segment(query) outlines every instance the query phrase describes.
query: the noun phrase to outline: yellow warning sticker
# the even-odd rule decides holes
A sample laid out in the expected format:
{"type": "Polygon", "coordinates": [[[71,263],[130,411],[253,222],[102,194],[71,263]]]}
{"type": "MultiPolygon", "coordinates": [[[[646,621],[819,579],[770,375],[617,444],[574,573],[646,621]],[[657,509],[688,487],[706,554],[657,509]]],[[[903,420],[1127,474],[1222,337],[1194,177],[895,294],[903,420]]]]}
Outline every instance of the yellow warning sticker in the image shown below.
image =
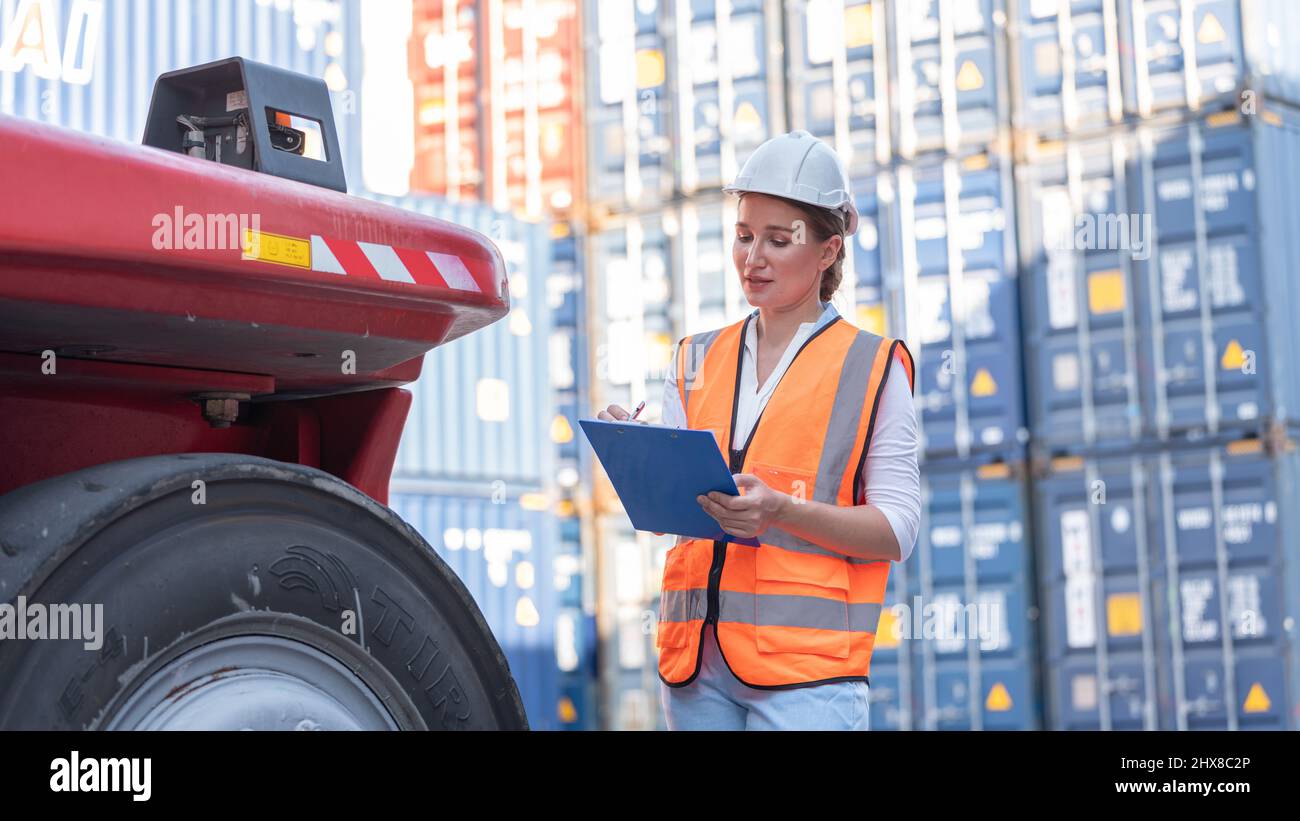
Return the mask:
{"type": "Polygon", "coordinates": [[[998,682],[991,689],[986,699],[985,708],[990,711],[1005,712],[1010,710],[1013,705],[1009,692],[1002,682],[998,682]]]}
{"type": "Polygon", "coordinates": [[[1077,456],[1059,456],[1051,459],[1050,465],[1052,472],[1077,471],[1083,470],[1084,465],[1083,457],[1077,456]]]}
{"type": "Polygon", "coordinates": [[[568,443],[573,439],[573,430],[566,417],[562,414],[557,414],[554,418],[550,428],[550,435],[553,442],[560,444],[568,443]]]}
{"type": "Polygon", "coordinates": [[[1088,288],[1089,310],[1094,315],[1120,312],[1124,310],[1126,300],[1123,276],[1119,270],[1108,270],[1091,273],[1088,279],[1088,288]]]}
{"type": "Polygon", "coordinates": [[[844,12],[845,32],[845,44],[847,48],[861,47],[871,45],[873,41],[872,10],[871,5],[861,5],[846,8],[844,12]]]}
{"type": "Polygon", "coordinates": [[[754,105],[750,101],[745,101],[740,104],[733,119],[733,125],[739,128],[750,129],[755,128],[761,125],[761,119],[754,105]]]}
{"type": "Polygon", "coordinates": [[[1004,462],[998,462],[979,466],[976,470],[977,477],[981,479],[1000,479],[1009,477],[1011,473],[1010,465],[1004,462]]]}
{"type": "Polygon", "coordinates": [[[1221,358],[1221,365],[1224,370],[1240,370],[1245,363],[1245,352],[1237,339],[1233,339],[1229,341],[1221,358]]]}
{"type": "Polygon", "coordinates": [[[1259,439],[1242,439],[1228,443],[1225,449],[1229,455],[1236,455],[1260,453],[1264,448],[1264,443],[1259,439]]]}
{"type": "Polygon", "coordinates": [[[1256,713],[1268,711],[1271,706],[1271,701],[1262,686],[1259,682],[1255,682],[1250,689],[1243,705],[1243,712],[1248,713],[1256,713]]]}
{"type": "Polygon", "coordinates": [[[573,701],[567,696],[562,696],[558,702],[557,713],[560,721],[570,724],[576,722],[577,718],[577,712],[573,701]]]}
{"type": "Polygon", "coordinates": [[[1239,123],[1241,119],[1241,115],[1234,109],[1215,113],[1207,117],[1205,121],[1208,126],[1212,128],[1218,128],[1239,123]]]}
{"type": "Polygon", "coordinates": [[[550,508],[551,504],[551,498],[546,492],[527,492],[520,495],[518,500],[520,507],[526,510],[537,511],[544,511],[550,508]]]}
{"type": "Polygon", "coordinates": [[[1122,593],[1109,596],[1107,602],[1107,621],[1108,635],[1112,637],[1131,636],[1140,635],[1142,630],[1142,615],[1139,595],[1135,593],[1122,593]]]}
{"type": "Polygon", "coordinates": [[[985,368],[980,368],[977,372],[971,384],[970,392],[973,397],[985,397],[997,394],[998,387],[990,372],[985,368]]]}
{"type": "Polygon", "coordinates": [[[641,49],[636,54],[636,80],[638,88],[649,88],[663,85],[665,73],[665,61],[663,52],[655,49],[641,49]]]}
{"type": "Polygon", "coordinates": [[[957,90],[962,91],[972,91],[982,88],[984,84],[984,80],[982,74],[972,60],[966,60],[962,65],[957,74],[955,82],[957,90]]]}
{"type": "Polygon", "coordinates": [[[1221,23],[1213,13],[1210,13],[1205,16],[1197,33],[1197,39],[1200,44],[1208,44],[1222,42],[1226,37],[1226,33],[1221,23]]]}
{"type": "Polygon", "coordinates": [[[311,245],[309,240],[247,229],[243,239],[241,258],[307,269],[311,269],[311,245]]]}
{"type": "Polygon", "coordinates": [[[892,607],[886,607],[882,609],[876,630],[874,648],[897,648],[899,644],[899,639],[896,628],[896,617],[892,607]]]}
{"type": "Polygon", "coordinates": [[[883,304],[864,304],[856,306],[856,315],[858,327],[871,333],[883,336],[885,335],[885,313],[883,304]]]}

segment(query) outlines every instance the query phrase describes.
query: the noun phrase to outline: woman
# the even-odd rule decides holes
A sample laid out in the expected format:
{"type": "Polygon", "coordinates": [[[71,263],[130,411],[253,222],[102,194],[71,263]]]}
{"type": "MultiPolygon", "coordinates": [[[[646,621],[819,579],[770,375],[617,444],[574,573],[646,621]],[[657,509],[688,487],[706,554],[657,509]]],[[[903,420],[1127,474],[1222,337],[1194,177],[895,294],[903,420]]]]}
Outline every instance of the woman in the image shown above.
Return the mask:
{"type": "MultiPolygon", "coordinates": [[[[829,300],[841,281],[846,242],[857,230],[858,217],[843,165],[830,147],[802,129],[771,139],[758,148],[726,191],[740,195],[732,257],[747,300],[757,309],[741,322],[681,340],[665,387],[663,423],[714,431],[742,495],[709,494],[696,500],[728,534],[759,544],[681,538],[666,556],[657,643],[663,704],[670,729],[867,729],[870,660],[891,562],[907,559],[918,531],[920,500],[911,356],[901,342],[861,331],[841,319],[829,300]]],[[[614,404],[597,415],[603,419],[627,419],[627,412],[614,404]]]]}

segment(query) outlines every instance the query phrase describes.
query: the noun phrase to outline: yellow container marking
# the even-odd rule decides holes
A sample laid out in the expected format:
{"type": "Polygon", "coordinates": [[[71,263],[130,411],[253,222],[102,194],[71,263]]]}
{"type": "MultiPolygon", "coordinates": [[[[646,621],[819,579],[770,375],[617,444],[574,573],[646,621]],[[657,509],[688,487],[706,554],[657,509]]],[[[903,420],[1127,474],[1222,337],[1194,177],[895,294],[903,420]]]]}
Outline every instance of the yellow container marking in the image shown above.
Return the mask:
{"type": "Polygon", "coordinates": [[[1221,358],[1221,365],[1224,370],[1240,370],[1245,362],[1245,352],[1237,339],[1233,339],[1229,341],[1221,358]]]}
{"type": "Polygon", "coordinates": [[[1107,270],[1089,274],[1088,285],[1089,311],[1094,315],[1120,312],[1124,310],[1126,302],[1124,282],[1122,273],[1117,270],[1107,270]]]}
{"type": "Polygon", "coordinates": [[[1262,686],[1259,682],[1255,682],[1250,689],[1243,705],[1243,711],[1247,713],[1255,713],[1264,712],[1270,709],[1271,705],[1271,701],[1262,686]]]}
{"type": "Polygon", "coordinates": [[[984,83],[984,78],[978,68],[972,60],[966,60],[961,67],[957,74],[955,82],[957,90],[962,91],[972,91],[983,87],[984,83]]]}
{"type": "Polygon", "coordinates": [[[665,75],[665,61],[663,52],[653,49],[641,49],[636,54],[636,79],[638,88],[647,88],[656,87],[663,84],[665,75]]]}
{"type": "Polygon", "coordinates": [[[868,5],[847,8],[844,13],[845,33],[845,45],[849,48],[859,47],[871,45],[873,41],[873,27],[872,8],[868,5]]]}
{"type": "Polygon", "coordinates": [[[1142,630],[1142,615],[1139,595],[1135,593],[1122,593],[1109,596],[1107,602],[1107,621],[1108,635],[1115,637],[1140,635],[1142,630]]]}
{"type": "Polygon", "coordinates": [[[1223,41],[1226,37],[1226,32],[1220,22],[1214,14],[1210,12],[1203,20],[1201,25],[1198,30],[1197,37],[1199,43],[1204,44],[1209,44],[1223,41]]]}
{"type": "Polygon", "coordinates": [[[983,397],[995,395],[997,392],[997,385],[990,372],[985,368],[980,368],[977,372],[971,384],[971,395],[975,397],[983,397]]]}
{"type": "Polygon", "coordinates": [[[997,682],[991,689],[986,699],[985,706],[988,711],[1007,712],[1014,705],[1007,689],[1001,682],[997,682]]]}

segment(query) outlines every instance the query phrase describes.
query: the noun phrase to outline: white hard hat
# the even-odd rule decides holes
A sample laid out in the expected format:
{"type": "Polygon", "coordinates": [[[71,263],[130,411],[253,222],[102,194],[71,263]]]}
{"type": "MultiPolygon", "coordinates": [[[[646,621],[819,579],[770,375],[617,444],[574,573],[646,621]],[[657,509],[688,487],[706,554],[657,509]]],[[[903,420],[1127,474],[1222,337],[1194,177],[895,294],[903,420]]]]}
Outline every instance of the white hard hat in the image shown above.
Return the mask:
{"type": "Polygon", "coordinates": [[[724,185],[722,191],[730,193],[753,192],[783,197],[812,205],[844,212],[847,218],[847,235],[855,234],[858,224],[858,215],[847,176],[838,156],[831,147],[805,130],[797,130],[769,139],[759,146],[746,161],[733,183],[724,185]]]}

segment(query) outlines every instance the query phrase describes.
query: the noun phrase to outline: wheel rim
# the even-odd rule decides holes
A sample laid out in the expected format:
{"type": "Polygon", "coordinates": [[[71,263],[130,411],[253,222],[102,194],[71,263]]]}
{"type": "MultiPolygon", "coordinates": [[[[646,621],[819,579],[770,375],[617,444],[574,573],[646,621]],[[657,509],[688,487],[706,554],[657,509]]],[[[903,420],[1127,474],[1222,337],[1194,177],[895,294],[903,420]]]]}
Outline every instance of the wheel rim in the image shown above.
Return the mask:
{"type": "Polygon", "coordinates": [[[241,635],[218,639],[190,650],[149,675],[104,725],[109,730],[398,730],[397,722],[366,683],[337,659],[306,643],[281,637],[265,635],[241,635]]]}

